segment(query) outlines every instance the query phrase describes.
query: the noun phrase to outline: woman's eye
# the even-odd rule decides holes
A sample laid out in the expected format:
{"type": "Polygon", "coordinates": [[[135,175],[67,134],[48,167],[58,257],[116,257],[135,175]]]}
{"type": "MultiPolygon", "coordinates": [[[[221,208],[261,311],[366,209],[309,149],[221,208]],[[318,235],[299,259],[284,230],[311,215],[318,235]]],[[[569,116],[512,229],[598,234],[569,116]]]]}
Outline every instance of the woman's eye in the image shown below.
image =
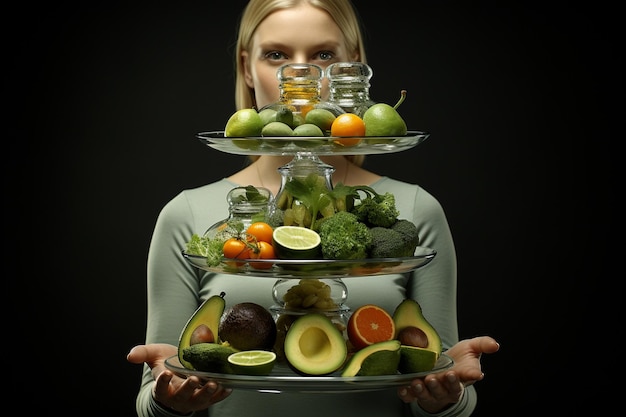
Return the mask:
{"type": "Polygon", "coordinates": [[[264,56],[266,59],[273,60],[279,60],[284,59],[286,58],[284,54],[280,52],[276,51],[272,51],[264,54],[264,56]]]}
{"type": "Polygon", "coordinates": [[[319,59],[323,61],[327,61],[333,59],[334,55],[332,52],[327,51],[323,51],[318,54],[319,59]]]}

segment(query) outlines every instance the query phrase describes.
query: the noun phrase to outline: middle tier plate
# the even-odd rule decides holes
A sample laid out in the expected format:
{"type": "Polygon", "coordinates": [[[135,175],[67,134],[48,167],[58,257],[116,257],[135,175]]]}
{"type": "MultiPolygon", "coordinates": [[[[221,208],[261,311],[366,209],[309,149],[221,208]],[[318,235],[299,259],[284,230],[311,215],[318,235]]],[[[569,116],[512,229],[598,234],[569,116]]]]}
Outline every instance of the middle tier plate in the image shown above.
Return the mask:
{"type": "Polygon", "coordinates": [[[244,155],[293,155],[299,153],[312,153],[318,155],[346,155],[369,154],[379,154],[403,151],[414,147],[428,138],[429,134],[421,131],[409,130],[406,135],[398,136],[387,136],[363,137],[358,144],[351,146],[343,146],[337,143],[346,138],[329,136],[321,137],[304,137],[296,136],[274,137],[225,137],[223,131],[210,131],[197,134],[197,138],[203,143],[212,148],[228,153],[244,155]]]}
{"type": "Polygon", "coordinates": [[[341,278],[371,276],[411,272],[429,263],[436,256],[436,250],[425,247],[417,247],[414,256],[394,258],[375,258],[344,260],[314,259],[307,260],[285,259],[258,259],[253,262],[257,264],[271,264],[270,268],[255,268],[240,259],[223,258],[222,262],[216,266],[207,265],[207,260],[204,256],[188,254],[183,249],[182,254],[193,266],[206,271],[226,274],[276,278],[341,278]]]}

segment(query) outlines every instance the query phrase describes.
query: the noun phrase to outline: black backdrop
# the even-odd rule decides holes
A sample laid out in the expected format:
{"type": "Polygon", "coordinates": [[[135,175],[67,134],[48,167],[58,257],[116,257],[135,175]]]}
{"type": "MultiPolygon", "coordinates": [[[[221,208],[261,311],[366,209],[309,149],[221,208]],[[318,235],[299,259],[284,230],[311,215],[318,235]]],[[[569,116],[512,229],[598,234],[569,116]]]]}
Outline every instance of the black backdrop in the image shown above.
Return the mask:
{"type": "MultiPolygon", "coordinates": [[[[124,361],[130,347],[142,343],[145,323],[145,262],[153,225],[161,207],[179,191],[219,179],[242,167],[244,158],[206,148],[193,137],[197,131],[220,129],[233,110],[232,54],[237,16],[245,1],[236,0],[220,6],[208,1],[175,5],[73,6],[46,5],[16,13],[17,30],[5,34],[6,141],[4,186],[9,213],[5,235],[8,270],[7,301],[29,304],[7,311],[7,326],[18,341],[11,369],[43,398],[21,407],[61,409],[67,415],[132,416],[142,367],[124,361]],[[35,360],[23,361],[24,345],[32,347],[35,360]]],[[[550,382],[564,383],[563,343],[589,338],[575,335],[577,324],[569,307],[584,305],[592,295],[579,292],[582,280],[610,278],[608,239],[614,200],[610,185],[617,172],[611,146],[620,139],[615,130],[624,113],[622,65],[617,63],[615,13],[595,2],[593,11],[526,1],[522,6],[471,4],[452,7],[433,2],[403,2],[391,0],[377,6],[360,6],[367,31],[369,61],[374,70],[371,92],[374,101],[395,103],[402,88],[409,94],[400,111],[411,129],[427,130],[432,136],[417,148],[400,153],[367,157],[367,166],[372,170],[422,185],[440,199],[448,215],[457,245],[459,265],[459,321],[461,337],[490,334],[501,342],[501,352],[483,358],[486,379],[477,385],[480,398],[476,416],[529,415],[554,394],[550,382]]]]}

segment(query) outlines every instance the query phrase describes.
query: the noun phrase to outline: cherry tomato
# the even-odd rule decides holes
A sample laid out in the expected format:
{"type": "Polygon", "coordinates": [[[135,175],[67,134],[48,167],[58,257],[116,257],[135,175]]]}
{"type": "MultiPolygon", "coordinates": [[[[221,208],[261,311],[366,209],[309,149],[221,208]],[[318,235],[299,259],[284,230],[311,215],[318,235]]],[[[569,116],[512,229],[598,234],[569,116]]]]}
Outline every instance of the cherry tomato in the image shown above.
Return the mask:
{"type": "MultiPolygon", "coordinates": [[[[271,243],[264,241],[258,241],[257,244],[259,250],[253,255],[258,259],[275,259],[276,257],[274,249],[271,243]]],[[[274,263],[268,262],[250,262],[250,264],[253,268],[260,269],[268,269],[272,267],[274,263]]]]}
{"type": "Polygon", "coordinates": [[[255,237],[257,242],[263,242],[272,243],[273,227],[267,223],[263,222],[255,222],[250,225],[246,231],[247,234],[255,237]]]}
{"type": "MultiPolygon", "coordinates": [[[[248,243],[240,239],[234,237],[228,239],[223,246],[223,251],[224,257],[228,258],[237,259],[248,259],[257,257],[253,252],[252,248],[250,247],[248,243]]],[[[236,262],[235,265],[240,266],[245,264],[245,262],[236,262]]]]}

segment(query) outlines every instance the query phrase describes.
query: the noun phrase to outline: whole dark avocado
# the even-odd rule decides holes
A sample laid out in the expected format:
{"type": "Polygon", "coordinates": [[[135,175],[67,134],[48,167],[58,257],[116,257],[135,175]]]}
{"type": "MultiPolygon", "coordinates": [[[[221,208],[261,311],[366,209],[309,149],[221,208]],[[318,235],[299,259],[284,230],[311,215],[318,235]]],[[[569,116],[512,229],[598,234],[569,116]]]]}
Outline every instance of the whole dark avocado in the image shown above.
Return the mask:
{"type": "Polygon", "coordinates": [[[227,342],[231,346],[238,350],[270,350],[273,348],[277,334],[276,324],[273,317],[269,311],[262,306],[258,304],[250,302],[243,302],[234,305],[226,309],[221,318],[219,326],[219,334],[221,342],[227,342]]]}

